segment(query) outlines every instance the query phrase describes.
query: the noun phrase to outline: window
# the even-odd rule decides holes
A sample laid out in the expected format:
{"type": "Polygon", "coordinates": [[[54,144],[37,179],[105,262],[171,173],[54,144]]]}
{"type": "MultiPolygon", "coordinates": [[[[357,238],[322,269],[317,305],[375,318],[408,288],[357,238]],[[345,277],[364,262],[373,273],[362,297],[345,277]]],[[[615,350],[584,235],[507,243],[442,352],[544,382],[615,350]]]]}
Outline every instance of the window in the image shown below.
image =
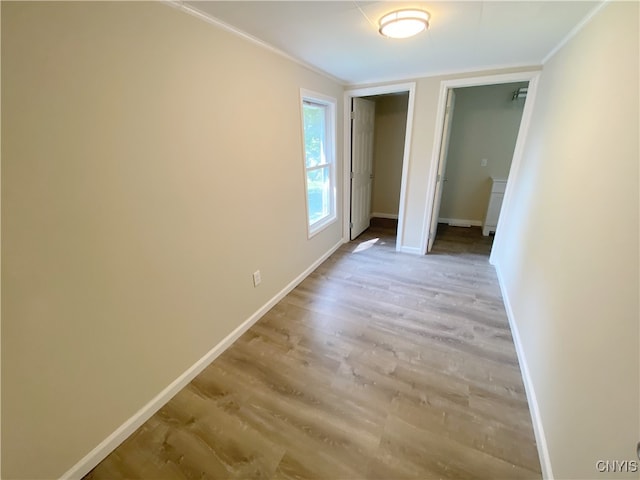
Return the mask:
{"type": "Polygon", "coordinates": [[[335,158],[335,100],[324,96],[302,91],[302,110],[305,172],[307,216],[309,236],[313,235],[336,220],[335,158]]]}

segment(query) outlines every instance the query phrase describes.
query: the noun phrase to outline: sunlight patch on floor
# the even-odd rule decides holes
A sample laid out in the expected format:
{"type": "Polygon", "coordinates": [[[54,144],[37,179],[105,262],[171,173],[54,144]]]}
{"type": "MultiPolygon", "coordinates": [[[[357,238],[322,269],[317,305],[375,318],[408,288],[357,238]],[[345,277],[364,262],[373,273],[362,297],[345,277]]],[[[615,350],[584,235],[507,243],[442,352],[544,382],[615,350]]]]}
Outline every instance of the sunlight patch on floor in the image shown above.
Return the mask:
{"type": "Polygon", "coordinates": [[[379,241],[379,238],[375,238],[364,242],[362,242],[356,246],[356,247],[353,251],[353,253],[356,253],[364,251],[370,248],[376,243],[379,241]]]}

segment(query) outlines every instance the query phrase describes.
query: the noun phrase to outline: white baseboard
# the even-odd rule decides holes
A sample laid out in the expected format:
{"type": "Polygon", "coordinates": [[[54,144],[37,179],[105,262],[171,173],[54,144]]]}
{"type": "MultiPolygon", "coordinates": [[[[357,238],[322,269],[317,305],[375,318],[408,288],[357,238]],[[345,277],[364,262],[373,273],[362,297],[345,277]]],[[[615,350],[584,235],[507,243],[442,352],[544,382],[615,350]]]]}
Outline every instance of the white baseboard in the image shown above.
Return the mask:
{"type": "Polygon", "coordinates": [[[422,255],[423,253],[419,247],[400,246],[395,249],[399,252],[411,254],[416,255],[422,255]]]}
{"type": "Polygon", "coordinates": [[[515,321],[514,315],[501,273],[498,265],[494,265],[495,267],[500,287],[516,350],[520,366],[524,384],[529,407],[541,465],[543,479],[548,480],[554,480],[547,443],[533,382],[531,378],[517,325],[515,321]]]}
{"type": "Polygon", "coordinates": [[[392,214],[386,213],[374,212],[370,214],[370,218],[378,218],[389,219],[393,219],[397,220],[398,218],[398,214],[392,214]]]}
{"type": "Polygon", "coordinates": [[[63,480],[80,479],[85,475],[133,433],[174,396],[221,354],[266,313],[291,291],[341,246],[345,242],[341,240],[265,304],[254,313],[175,380],[111,434],[70,469],[59,478],[63,480]]]}
{"type": "Polygon", "coordinates": [[[482,226],[484,222],[477,220],[462,219],[450,218],[439,218],[438,221],[440,223],[445,223],[451,226],[459,226],[463,227],[476,226],[482,226]]]}

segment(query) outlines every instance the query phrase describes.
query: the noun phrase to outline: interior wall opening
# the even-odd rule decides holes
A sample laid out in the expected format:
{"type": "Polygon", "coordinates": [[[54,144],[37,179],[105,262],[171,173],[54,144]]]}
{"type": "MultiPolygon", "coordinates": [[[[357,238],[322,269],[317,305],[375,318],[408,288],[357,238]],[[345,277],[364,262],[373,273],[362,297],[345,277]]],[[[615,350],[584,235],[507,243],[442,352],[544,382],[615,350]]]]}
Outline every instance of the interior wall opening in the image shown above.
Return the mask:
{"type": "Polygon", "coordinates": [[[412,135],[412,123],[415,100],[415,82],[358,89],[345,92],[344,213],[344,240],[349,241],[357,237],[372,226],[393,229],[397,251],[402,246],[402,239],[409,152],[412,135]]]}
{"type": "Polygon", "coordinates": [[[428,251],[447,239],[455,229],[470,229],[460,235],[467,237],[490,251],[496,230],[521,124],[529,81],[450,88],[447,94],[447,106],[444,120],[428,247],[428,251]]]}
{"type": "MultiPolygon", "coordinates": [[[[367,193],[369,197],[366,201],[366,210],[365,214],[370,225],[366,228],[381,229],[393,233],[394,238],[397,234],[398,217],[400,206],[400,197],[402,178],[402,171],[407,121],[409,94],[407,91],[353,98],[352,102],[364,100],[370,102],[375,111],[374,117],[370,175],[371,187],[367,193]]],[[[352,149],[352,162],[356,153],[353,149],[362,148],[361,144],[353,144],[352,149]]],[[[352,239],[360,235],[362,231],[352,231],[352,239]]],[[[352,141],[357,139],[352,130],[352,141]]]]}

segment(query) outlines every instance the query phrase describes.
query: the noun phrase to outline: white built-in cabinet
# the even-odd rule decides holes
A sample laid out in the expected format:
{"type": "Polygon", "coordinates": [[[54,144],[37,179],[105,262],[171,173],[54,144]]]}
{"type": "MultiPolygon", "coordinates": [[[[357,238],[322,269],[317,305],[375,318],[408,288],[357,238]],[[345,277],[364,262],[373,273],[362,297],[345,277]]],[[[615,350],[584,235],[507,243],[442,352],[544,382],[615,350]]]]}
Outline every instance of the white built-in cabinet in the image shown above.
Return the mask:
{"type": "Polygon", "coordinates": [[[495,233],[501,208],[507,180],[506,179],[494,178],[492,176],[492,187],[484,223],[483,226],[483,235],[488,236],[491,232],[495,233]]]}

